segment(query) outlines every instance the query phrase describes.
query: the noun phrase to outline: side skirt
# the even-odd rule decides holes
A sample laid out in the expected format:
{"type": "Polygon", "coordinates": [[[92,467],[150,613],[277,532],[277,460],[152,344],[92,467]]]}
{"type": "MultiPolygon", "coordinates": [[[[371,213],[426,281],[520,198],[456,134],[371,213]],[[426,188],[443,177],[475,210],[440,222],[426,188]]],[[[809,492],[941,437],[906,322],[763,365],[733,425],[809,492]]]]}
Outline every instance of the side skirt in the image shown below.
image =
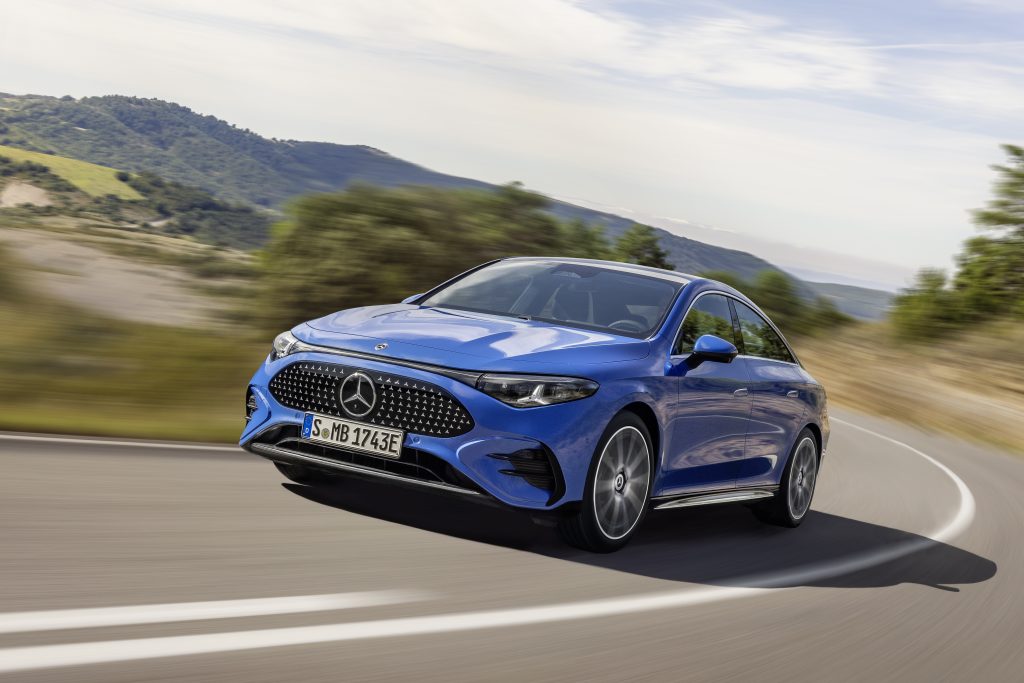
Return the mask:
{"type": "Polygon", "coordinates": [[[779,487],[761,487],[742,489],[733,489],[652,499],[653,509],[657,510],[716,504],[750,501],[767,498],[774,496],[779,487]]]}

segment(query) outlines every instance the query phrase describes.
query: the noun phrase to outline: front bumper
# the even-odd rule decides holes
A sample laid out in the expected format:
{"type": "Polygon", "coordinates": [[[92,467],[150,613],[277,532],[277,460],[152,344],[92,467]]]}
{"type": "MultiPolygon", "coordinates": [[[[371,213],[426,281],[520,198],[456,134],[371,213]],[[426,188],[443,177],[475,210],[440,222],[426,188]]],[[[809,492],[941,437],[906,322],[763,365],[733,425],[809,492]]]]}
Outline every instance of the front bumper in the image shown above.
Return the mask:
{"type": "Polygon", "coordinates": [[[549,510],[582,498],[587,472],[606,419],[599,393],[586,399],[543,407],[517,410],[455,379],[430,372],[369,359],[345,358],[307,351],[272,361],[269,357],[251,379],[250,391],[255,404],[239,444],[252,452],[272,460],[308,465],[350,474],[366,475],[473,497],[490,497],[507,505],[534,510],[549,510]],[[268,389],[271,379],[290,364],[302,362],[338,364],[361,370],[403,376],[415,381],[431,383],[453,395],[473,417],[473,427],[462,435],[446,437],[426,435],[406,430],[400,463],[370,455],[340,452],[297,437],[305,412],[280,404],[268,389]],[[552,460],[555,476],[548,480],[531,459],[540,458],[539,453],[552,460]]]}

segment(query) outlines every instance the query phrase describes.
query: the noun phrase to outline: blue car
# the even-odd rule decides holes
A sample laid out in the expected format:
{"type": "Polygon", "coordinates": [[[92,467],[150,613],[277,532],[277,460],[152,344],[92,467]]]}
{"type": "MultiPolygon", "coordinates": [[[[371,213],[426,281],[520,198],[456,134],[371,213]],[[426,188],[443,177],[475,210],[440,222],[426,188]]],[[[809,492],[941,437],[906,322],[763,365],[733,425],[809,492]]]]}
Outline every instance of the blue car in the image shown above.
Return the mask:
{"type": "Polygon", "coordinates": [[[802,367],[778,328],[743,294],[719,282],[645,266],[570,258],[510,258],[484,264],[401,303],[349,309],[301,324],[275,338],[271,353],[252,378],[246,400],[247,423],[239,445],[274,462],[286,477],[303,484],[329,485],[366,477],[517,507],[556,521],[567,543],[589,550],[609,553],[628,543],[649,510],[742,501],[764,522],[796,528],[808,513],[829,431],[825,391],[802,367]]]}

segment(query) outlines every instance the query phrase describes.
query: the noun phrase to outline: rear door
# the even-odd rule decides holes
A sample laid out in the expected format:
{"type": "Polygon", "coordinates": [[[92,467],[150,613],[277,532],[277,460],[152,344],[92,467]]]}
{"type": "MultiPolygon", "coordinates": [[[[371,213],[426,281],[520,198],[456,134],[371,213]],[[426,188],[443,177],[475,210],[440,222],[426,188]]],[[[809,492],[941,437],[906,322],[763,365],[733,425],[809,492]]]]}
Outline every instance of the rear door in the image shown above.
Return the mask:
{"type": "Polygon", "coordinates": [[[697,338],[705,334],[713,334],[735,343],[735,334],[729,300],[721,294],[707,293],[699,296],[691,307],[677,335],[670,361],[670,373],[678,378],[677,407],[666,430],[668,438],[664,452],[659,489],[655,495],[666,495],[697,490],[731,488],[737,478],[739,465],[743,457],[745,438],[752,405],[745,359],[738,357],[730,363],[705,361],[693,367],[687,362],[697,338]]]}
{"type": "Polygon", "coordinates": [[[742,486],[773,484],[777,481],[798,431],[803,424],[806,375],[793,356],[782,337],[766,319],[747,305],[737,300],[732,300],[741,339],[741,350],[749,376],[749,385],[753,402],[745,446],[745,454],[737,474],[737,485],[742,486]]]}

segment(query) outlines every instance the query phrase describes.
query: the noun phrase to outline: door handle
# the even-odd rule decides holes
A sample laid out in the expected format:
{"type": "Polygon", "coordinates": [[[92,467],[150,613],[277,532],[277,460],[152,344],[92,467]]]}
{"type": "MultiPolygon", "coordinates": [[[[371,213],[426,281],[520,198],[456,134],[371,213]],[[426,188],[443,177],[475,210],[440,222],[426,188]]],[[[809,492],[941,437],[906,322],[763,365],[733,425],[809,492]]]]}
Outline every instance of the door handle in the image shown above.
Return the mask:
{"type": "Polygon", "coordinates": [[[749,394],[749,390],[746,388],[741,388],[736,390],[732,393],[737,397],[744,397],[749,394]]]}
{"type": "Polygon", "coordinates": [[[792,398],[796,398],[800,395],[799,394],[797,390],[791,390],[786,393],[787,397],[792,398]]]}

